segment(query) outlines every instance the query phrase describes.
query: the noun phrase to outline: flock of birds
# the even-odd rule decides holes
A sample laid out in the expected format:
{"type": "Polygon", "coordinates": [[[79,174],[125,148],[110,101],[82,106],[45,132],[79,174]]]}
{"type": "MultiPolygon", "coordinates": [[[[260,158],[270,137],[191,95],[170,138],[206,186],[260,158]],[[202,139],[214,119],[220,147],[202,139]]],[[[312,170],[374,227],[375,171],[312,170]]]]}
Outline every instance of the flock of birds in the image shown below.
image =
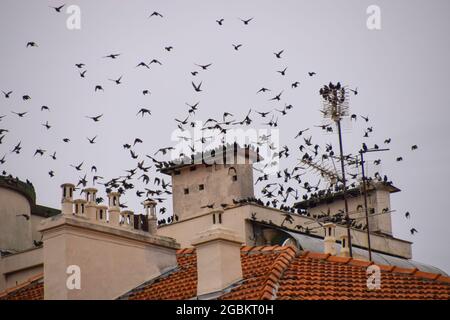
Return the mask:
{"type": "MultiPolygon", "coordinates": [[[[344,224],[348,223],[343,212],[325,212],[319,215],[311,215],[308,210],[295,208],[293,202],[318,199],[331,196],[335,193],[343,190],[343,184],[336,171],[337,180],[329,179],[328,169],[340,161],[332,143],[322,146],[314,142],[310,133],[314,128],[301,128],[294,137],[295,147],[283,145],[278,151],[270,140],[270,136],[260,136],[257,141],[251,143],[257,149],[267,146],[273,153],[272,159],[260,168],[254,167],[258,173],[254,184],[260,188],[260,198],[235,199],[232,204],[219,204],[223,207],[245,203],[254,203],[279,209],[286,213],[282,226],[293,221],[292,213],[310,217],[321,223],[328,221],[344,224]],[[274,175],[267,174],[265,170],[272,166],[280,164],[282,159],[296,157],[300,162],[297,166],[279,169],[274,175]],[[306,179],[310,176],[318,177],[314,183],[306,179]],[[320,170],[326,166],[327,170],[320,170]]],[[[134,165],[124,170],[116,177],[105,178],[95,164],[88,164],[83,161],[67,164],[68,169],[74,170],[79,176],[77,188],[86,187],[90,182],[94,185],[102,185],[107,193],[115,189],[122,194],[133,192],[138,198],[151,198],[159,203],[164,203],[172,194],[172,186],[160,173],[161,169],[169,168],[175,164],[173,160],[163,160],[175,147],[169,146],[160,148],[153,153],[139,155],[135,147],[143,142],[143,138],[137,137],[132,141],[128,141],[122,145],[124,151],[128,153],[134,165]],[[143,186],[138,188],[137,183],[143,186]]],[[[220,136],[224,145],[227,131],[256,123],[273,128],[278,127],[282,117],[288,117],[295,107],[284,100],[283,93],[287,90],[296,90],[302,83],[297,80],[291,83],[283,90],[275,91],[264,86],[255,90],[255,94],[265,96],[267,101],[282,105],[269,110],[262,111],[251,108],[242,115],[236,115],[225,111],[219,119],[210,118],[205,121],[201,129],[206,134],[196,141],[182,134],[198,125],[194,117],[200,106],[200,101],[193,104],[187,104],[186,115],[175,119],[175,124],[181,133],[179,137],[180,141],[187,144],[190,153],[179,153],[179,158],[189,158],[201,151],[201,146],[215,137],[220,136]]],[[[6,151],[0,157],[0,165],[4,165],[10,158],[23,152],[22,141],[17,141],[10,145],[4,141],[10,131],[1,125],[7,123],[7,117],[12,116],[22,118],[30,116],[29,111],[10,111],[10,115],[0,113],[0,150],[6,151]]],[[[358,177],[360,177],[357,159],[350,154],[344,157],[348,176],[347,189],[359,187],[358,177]]],[[[193,93],[197,95],[204,92],[203,81],[197,80],[197,76],[213,67],[213,63],[209,62],[205,64],[195,63],[190,74],[193,93]]],[[[375,131],[367,115],[350,114],[349,120],[363,122],[365,128],[362,138],[368,138],[375,131]]],[[[170,215],[165,206],[160,206],[158,224],[162,225],[178,220],[176,213],[170,215]]],[[[53,161],[57,161],[57,151],[39,147],[33,150],[33,158],[49,156],[53,161]]],[[[147,61],[138,61],[134,67],[149,69],[154,66],[164,66],[158,58],[147,61]]],[[[366,178],[370,182],[380,182],[388,185],[392,184],[388,177],[375,172],[374,176],[366,178]]],[[[77,62],[73,64],[81,79],[88,77],[86,63],[77,62]]],[[[358,96],[358,89],[330,83],[327,88],[343,90],[358,96]]],[[[335,129],[333,122],[314,126],[326,133],[333,133],[335,129]]],[[[152,117],[152,111],[147,108],[137,108],[136,117],[152,117]]],[[[90,121],[95,124],[103,121],[105,114],[84,115],[90,121]]],[[[368,147],[364,141],[361,147],[363,151],[389,145],[392,139],[386,138],[383,144],[368,147]]],[[[272,52],[274,61],[282,60],[285,50],[276,49],[272,52]]],[[[121,59],[122,53],[113,53],[103,55],[102,59],[111,60],[121,59]]],[[[3,91],[4,99],[14,99],[16,90],[7,89],[3,91]]],[[[350,224],[355,228],[363,229],[367,227],[356,219],[350,218],[350,224]]],[[[18,180],[5,170],[0,172],[11,184],[18,180]]],[[[164,15],[154,10],[147,18],[151,19],[164,19],[164,15]]],[[[40,47],[35,41],[28,41],[25,46],[25,51],[40,47]]],[[[239,18],[244,28],[256,21],[252,18],[239,18]]],[[[123,83],[124,75],[107,80],[118,86],[123,83]]],[[[86,144],[97,144],[100,137],[96,136],[86,137],[86,144]]],[[[27,93],[17,98],[29,104],[32,99],[27,93]]],[[[219,18],[215,22],[220,29],[226,25],[225,18],[219,18]]],[[[288,67],[275,71],[281,77],[286,78],[288,67]]],[[[308,233],[312,232],[310,227],[298,225],[296,229],[308,233]]],[[[94,93],[104,91],[103,84],[96,84],[93,89],[94,93]]],[[[42,105],[39,112],[50,113],[52,109],[46,105],[42,105]]],[[[46,121],[41,124],[47,131],[52,130],[52,124],[46,121]]],[[[244,44],[235,42],[231,47],[238,52],[244,44]]],[[[310,71],[303,76],[307,79],[317,76],[316,72],[310,71]]],[[[55,170],[49,169],[48,175],[51,180],[57,176],[55,170]]],[[[66,145],[71,143],[70,137],[59,137],[66,145]]],[[[51,8],[57,13],[61,13],[64,5],[51,8]]],[[[172,46],[167,46],[163,49],[168,53],[176,49],[172,46]]],[[[150,89],[141,90],[142,95],[151,95],[150,89]]],[[[382,163],[381,158],[372,162],[376,167],[382,163]]],[[[404,157],[398,156],[395,161],[401,162],[404,157]]],[[[97,202],[102,203],[105,199],[98,197],[97,202]]],[[[120,203],[121,208],[127,208],[126,203],[120,203]]],[[[410,150],[416,150],[418,145],[413,145],[410,150]]],[[[410,219],[410,213],[406,212],[405,217],[410,219]]],[[[215,204],[209,204],[208,208],[214,208],[215,204]]],[[[418,231],[413,227],[410,234],[418,231]]],[[[252,219],[257,219],[255,214],[252,219]]]]}

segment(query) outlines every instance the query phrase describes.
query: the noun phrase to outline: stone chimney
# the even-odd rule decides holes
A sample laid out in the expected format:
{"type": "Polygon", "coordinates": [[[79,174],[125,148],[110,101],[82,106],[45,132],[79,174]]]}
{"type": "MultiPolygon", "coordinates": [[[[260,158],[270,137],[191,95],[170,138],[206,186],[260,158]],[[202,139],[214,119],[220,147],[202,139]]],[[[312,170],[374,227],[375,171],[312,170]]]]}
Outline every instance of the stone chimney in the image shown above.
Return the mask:
{"type": "Polygon", "coordinates": [[[120,225],[126,228],[133,229],[134,229],[134,212],[130,210],[125,210],[120,212],[120,216],[121,221],[120,225]]]}
{"type": "Polygon", "coordinates": [[[74,214],[80,216],[85,216],[86,214],[86,200],[82,199],[76,199],[73,201],[74,207],[74,214]]]}
{"type": "Polygon", "coordinates": [[[61,185],[62,190],[61,209],[62,214],[71,215],[73,214],[73,192],[76,186],[70,183],[66,183],[61,185]]]}
{"type": "Polygon", "coordinates": [[[119,226],[120,222],[120,193],[116,192],[110,192],[111,193],[108,193],[109,209],[108,207],[109,221],[108,219],[109,224],[115,226],[119,226]]]}
{"type": "Polygon", "coordinates": [[[196,248],[197,264],[197,273],[198,278],[197,287],[197,296],[205,298],[212,297],[215,293],[218,294],[224,289],[236,282],[242,279],[242,270],[240,254],[240,247],[245,242],[232,231],[221,226],[221,224],[215,224],[209,229],[199,234],[191,243],[196,248]]]}
{"type": "Polygon", "coordinates": [[[96,208],[96,220],[100,222],[106,223],[107,221],[107,215],[108,207],[104,205],[97,205],[96,208]]]}
{"type": "Polygon", "coordinates": [[[333,223],[326,223],[323,225],[325,233],[324,242],[324,253],[327,254],[335,255],[336,253],[336,248],[335,244],[336,242],[335,231],[336,225],[333,223]]]}
{"type": "Polygon", "coordinates": [[[147,199],[142,203],[144,207],[145,213],[146,218],[147,216],[148,226],[148,231],[152,234],[156,234],[157,225],[156,206],[157,202],[151,199],[147,199]]]}
{"type": "Polygon", "coordinates": [[[82,191],[85,193],[86,207],[86,215],[89,219],[94,220],[96,220],[97,207],[96,198],[97,189],[93,188],[87,188],[82,191]]]}
{"type": "Polygon", "coordinates": [[[343,257],[350,257],[350,254],[349,239],[347,234],[344,234],[340,236],[341,243],[341,247],[339,255],[343,257]]]}

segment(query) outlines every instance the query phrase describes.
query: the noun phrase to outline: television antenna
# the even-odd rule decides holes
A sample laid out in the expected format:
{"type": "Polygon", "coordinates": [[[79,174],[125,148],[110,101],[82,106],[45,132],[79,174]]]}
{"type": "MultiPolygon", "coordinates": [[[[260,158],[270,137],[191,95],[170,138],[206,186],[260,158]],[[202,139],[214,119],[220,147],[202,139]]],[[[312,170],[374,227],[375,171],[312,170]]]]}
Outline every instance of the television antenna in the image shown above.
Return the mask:
{"type": "Polygon", "coordinates": [[[330,82],[328,85],[325,85],[318,91],[323,100],[323,108],[321,111],[325,119],[329,119],[335,123],[337,128],[339,140],[340,157],[342,182],[343,186],[343,195],[345,211],[344,210],[345,215],[348,239],[349,243],[349,251],[350,257],[353,257],[352,250],[350,227],[349,211],[348,208],[346,180],[342,137],[341,120],[349,115],[348,92],[340,83],[334,84],[330,82]]]}

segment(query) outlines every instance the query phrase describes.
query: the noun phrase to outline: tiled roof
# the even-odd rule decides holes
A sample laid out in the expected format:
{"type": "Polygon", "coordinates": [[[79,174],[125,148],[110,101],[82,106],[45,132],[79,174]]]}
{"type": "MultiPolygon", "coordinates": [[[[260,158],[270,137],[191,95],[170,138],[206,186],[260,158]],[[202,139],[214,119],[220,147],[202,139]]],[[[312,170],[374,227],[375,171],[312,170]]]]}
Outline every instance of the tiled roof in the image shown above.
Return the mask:
{"type": "Polygon", "coordinates": [[[43,274],[39,274],[30,278],[25,282],[0,293],[0,300],[44,300],[44,285],[43,274]]]}
{"type": "MultiPolygon", "coordinates": [[[[275,246],[271,247],[241,247],[241,260],[243,272],[243,280],[223,294],[219,299],[247,300],[272,299],[311,299],[316,300],[335,299],[450,299],[450,277],[419,271],[415,269],[408,269],[391,266],[379,265],[381,273],[381,288],[377,290],[368,290],[367,285],[367,268],[373,262],[310,252],[297,253],[292,247],[275,246]]],[[[191,249],[178,250],[178,269],[173,270],[170,274],[156,279],[133,290],[124,297],[130,299],[187,299],[196,297],[196,284],[197,276],[195,250],[191,249]]]]}
{"type": "MultiPolygon", "coordinates": [[[[450,277],[410,269],[384,265],[379,265],[381,274],[381,288],[377,290],[368,290],[367,285],[367,267],[373,263],[367,261],[310,252],[297,252],[292,247],[272,246],[249,247],[241,247],[241,259],[243,274],[243,280],[224,291],[219,299],[247,300],[274,299],[290,300],[295,299],[310,300],[339,299],[443,299],[450,300],[450,277]]],[[[176,299],[187,299],[196,298],[197,284],[197,270],[196,253],[194,249],[182,249],[177,251],[177,267],[156,278],[145,283],[122,296],[121,299],[143,300],[176,299]]],[[[10,289],[0,294],[0,299],[43,299],[43,275],[38,275],[21,285],[10,289]]]]}

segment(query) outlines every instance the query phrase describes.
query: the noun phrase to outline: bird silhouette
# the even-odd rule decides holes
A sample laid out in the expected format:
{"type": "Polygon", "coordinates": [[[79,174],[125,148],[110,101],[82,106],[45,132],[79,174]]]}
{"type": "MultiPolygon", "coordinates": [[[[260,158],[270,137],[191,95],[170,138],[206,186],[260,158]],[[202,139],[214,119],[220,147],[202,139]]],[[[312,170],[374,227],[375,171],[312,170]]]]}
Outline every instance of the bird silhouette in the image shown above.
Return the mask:
{"type": "Polygon", "coordinates": [[[57,7],[50,6],[50,8],[53,8],[56,12],[60,13],[62,8],[66,5],[64,4],[62,5],[61,5],[57,7]]]}
{"type": "Polygon", "coordinates": [[[202,82],[201,82],[197,85],[193,82],[191,82],[193,87],[195,88],[193,89],[197,92],[201,92],[202,91],[201,88],[202,82]]]}
{"type": "Polygon", "coordinates": [[[243,25],[248,25],[250,21],[251,22],[254,18],[253,17],[249,19],[241,19],[240,17],[240,20],[245,24],[243,25]]]}
{"type": "Polygon", "coordinates": [[[242,44],[236,44],[238,45],[233,44],[232,45],[234,48],[234,50],[238,51],[241,46],[242,48],[242,44]]]}

